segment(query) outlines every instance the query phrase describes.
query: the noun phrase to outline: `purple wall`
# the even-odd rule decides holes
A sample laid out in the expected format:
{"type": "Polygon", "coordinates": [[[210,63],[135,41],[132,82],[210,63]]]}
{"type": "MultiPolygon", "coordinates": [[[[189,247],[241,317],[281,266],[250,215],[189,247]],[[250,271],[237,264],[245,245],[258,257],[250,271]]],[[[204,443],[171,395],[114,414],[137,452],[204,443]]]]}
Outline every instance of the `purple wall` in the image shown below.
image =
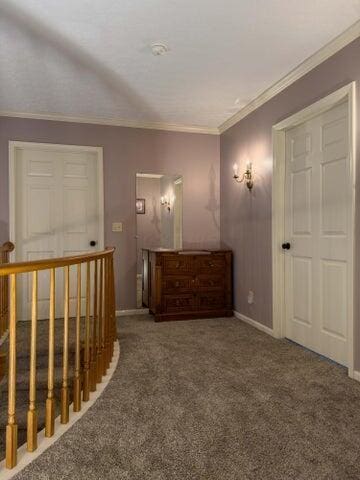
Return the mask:
{"type": "MultiPolygon", "coordinates": [[[[221,200],[221,241],[234,252],[235,310],[267,326],[272,327],[272,259],[271,252],[272,240],[271,236],[272,168],[272,126],[277,123],[352,81],[360,79],[360,39],[357,39],[312,71],[222,134],[220,142],[221,200]],[[254,189],[251,195],[242,185],[236,184],[232,178],[232,166],[236,161],[243,170],[247,160],[252,161],[256,176],[254,189]],[[250,289],[254,291],[256,302],[252,305],[247,304],[247,294],[250,289]]],[[[359,308],[355,304],[356,318],[356,329],[360,331],[359,308]]],[[[360,285],[358,272],[354,290],[359,291],[360,285]]],[[[355,355],[360,366],[360,350],[355,355]]],[[[356,139],[360,137],[359,126],[356,139]]]]}
{"type": "Polygon", "coordinates": [[[192,134],[96,125],[12,118],[1,117],[0,122],[0,242],[8,240],[8,140],[96,146],[102,146],[104,150],[105,229],[105,244],[116,246],[117,292],[117,307],[123,309],[136,308],[136,216],[135,211],[136,181],[135,174],[139,172],[183,175],[184,181],[183,222],[184,247],[197,248],[205,246],[218,246],[220,237],[219,210],[219,137],[199,134],[192,134]],[[110,224],[114,221],[123,221],[123,233],[112,233],[110,224]]]}

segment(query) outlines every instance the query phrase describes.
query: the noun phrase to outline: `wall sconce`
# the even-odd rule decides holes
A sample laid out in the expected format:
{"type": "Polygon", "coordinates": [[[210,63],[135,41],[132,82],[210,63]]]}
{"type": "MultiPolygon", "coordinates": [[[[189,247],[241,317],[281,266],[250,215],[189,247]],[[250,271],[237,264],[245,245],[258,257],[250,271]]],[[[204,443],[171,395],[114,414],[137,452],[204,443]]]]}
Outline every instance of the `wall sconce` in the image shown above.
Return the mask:
{"type": "Polygon", "coordinates": [[[168,211],[170,212],[171,207],[170,204],[170,200],[168,196],[161,196],[161,204],[162,206],[166,206],[168,211]]]}
{"type": "Polygon", "coordinates": [[[239,176],[238,171],[238,165],[236,164],[233,165],[233,178],[234,178],[236,182],[240,183],[244,182],[250,191],[253,187],[253,182],[252,163],[247,161],[245,173],[241,176],[239,176]]]}

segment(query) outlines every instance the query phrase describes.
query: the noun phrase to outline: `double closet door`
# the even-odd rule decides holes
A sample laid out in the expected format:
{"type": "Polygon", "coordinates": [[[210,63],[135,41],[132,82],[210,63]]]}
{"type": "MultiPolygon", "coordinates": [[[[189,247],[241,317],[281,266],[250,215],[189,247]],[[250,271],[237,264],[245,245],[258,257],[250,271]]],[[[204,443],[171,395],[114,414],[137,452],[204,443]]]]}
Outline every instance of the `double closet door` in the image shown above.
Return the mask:
{"type": "MultiPolygon", "coordinates": [[[[77,255],[101,248],[102,239],[98,185],[98,160],[96,152],[84,152],[75,147],[29,144],[15,149],[14,161],[15,179],[15,243],[16,261],[31,261],[41,259],[77,255]]],[[[49,318],[49,271],[39,272],[38,286],[38,310],[39,318],[49,318]]],[[[19,318],[30,319],[31,295],[31,275],[24,275],[19,281],[19,318]]],[[[60,318],[63,314],[63,288],[64,282],[62,269],[58,269],[56,275],[57,287],[56,316],[60,318]]],[[[76,267],[70,267],[70,314],[75,315],[76,293],[76,267]]],[[[82,284],[83,307],[85,302],[85,281],[82,284]]],[[[85,266],[82,275],[85,280],[85,266]]]]}

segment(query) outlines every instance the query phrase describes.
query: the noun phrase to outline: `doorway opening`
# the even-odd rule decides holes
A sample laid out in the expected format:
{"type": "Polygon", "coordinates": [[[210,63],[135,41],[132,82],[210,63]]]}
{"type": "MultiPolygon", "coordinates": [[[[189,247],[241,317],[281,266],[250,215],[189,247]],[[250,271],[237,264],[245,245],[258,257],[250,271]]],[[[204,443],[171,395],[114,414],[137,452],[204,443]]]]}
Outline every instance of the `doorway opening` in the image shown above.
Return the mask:
{"type": "Polygon", "coordinates": [[[182,250],[182,231],[183,215],[182,211],[183,197],[183,179],[181,175],[172,175],[141,173],[136,173],[136,217],[137,269],[136,285],[137,297],[137,309],[148,308],[148,299],[150,278],[148,278],[149,266],[149,251],[153,249],[170,250],[182,250]]]}

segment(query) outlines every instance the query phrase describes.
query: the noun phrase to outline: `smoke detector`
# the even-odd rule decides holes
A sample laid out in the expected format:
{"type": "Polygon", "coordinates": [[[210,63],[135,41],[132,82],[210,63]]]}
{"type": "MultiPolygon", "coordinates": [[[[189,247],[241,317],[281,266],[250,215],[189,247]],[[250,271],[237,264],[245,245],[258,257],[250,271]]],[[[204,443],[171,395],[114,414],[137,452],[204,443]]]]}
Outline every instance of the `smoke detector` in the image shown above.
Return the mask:
{"type": "Polygon", "coordinates": [[[169,50],[169,49],[165,44],[159,43],[155,43],[151,44],[151,49],[154,56],[161,56],[166,54],[169,50]]]}

